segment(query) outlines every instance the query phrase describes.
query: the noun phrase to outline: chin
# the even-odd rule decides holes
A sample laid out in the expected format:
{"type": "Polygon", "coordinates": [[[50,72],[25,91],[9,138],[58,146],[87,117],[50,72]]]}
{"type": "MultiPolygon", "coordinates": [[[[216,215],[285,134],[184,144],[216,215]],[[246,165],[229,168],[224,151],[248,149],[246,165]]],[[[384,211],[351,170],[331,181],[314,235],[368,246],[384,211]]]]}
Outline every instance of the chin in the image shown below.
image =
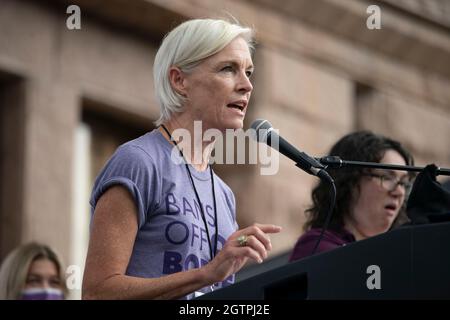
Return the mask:
{"type": "Polygon", "coordinates": [[[238,129],[242,129],[243,127],[244,122],[243,119],[239,119],[237,120],[231,121],[229,126],[227,126],[227,129],[234,129],[234,130],[238,129]]]}
{"type": "Polygon", "coordinates": [[[392,226],[393,220],[388,219],[390,220],[384,222],[380,227],[379,232],[380,230],[379,234],[389,231],[390,227],[392,226]]]}
{"type": "Polygon", "coordinates": [[[243,128],[243,121],[241,120],[235,120],[231,121],[223,121],[223,122],[218,124],[216,127],[218,129],[224,133],[228,129],[235,130],[243,128]]]}

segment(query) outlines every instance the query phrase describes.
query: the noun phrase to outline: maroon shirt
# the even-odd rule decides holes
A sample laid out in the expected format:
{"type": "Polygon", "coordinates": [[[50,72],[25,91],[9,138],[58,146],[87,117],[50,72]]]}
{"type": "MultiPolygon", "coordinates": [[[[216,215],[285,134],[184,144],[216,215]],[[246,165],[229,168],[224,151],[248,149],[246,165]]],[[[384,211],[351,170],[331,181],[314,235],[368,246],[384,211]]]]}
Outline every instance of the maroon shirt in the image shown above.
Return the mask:
{"type": "MultiPolygon", "coordinates": [[[[312,228],[312,229],[303,234],[298,240],[289,259],[290,262],[301,259],[305,257],[310,256],[322,231],[322,228],[312,228]]],[[[340,247],[352,242],[356,241],[355,237],[351,233],[344,229],[343,228],[340,232],[332,230],[327,230],[324,234],[322,239],[315,253],[323,252],[340,247]]]]}

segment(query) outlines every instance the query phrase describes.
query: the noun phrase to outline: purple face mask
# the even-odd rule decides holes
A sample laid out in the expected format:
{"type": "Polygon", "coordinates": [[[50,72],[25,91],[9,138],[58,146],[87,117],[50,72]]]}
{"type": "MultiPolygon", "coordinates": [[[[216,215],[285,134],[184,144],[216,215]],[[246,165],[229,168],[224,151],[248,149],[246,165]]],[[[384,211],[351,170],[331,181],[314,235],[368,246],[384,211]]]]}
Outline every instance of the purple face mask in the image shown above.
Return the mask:
{"type": "Polygon", "coordinates": [[[63,300],[64,296],[62,290],[53,288],[28,288],[30,289],[25,289],[22,291],[22,295],[21,299],[24,300],[63,300]]]}

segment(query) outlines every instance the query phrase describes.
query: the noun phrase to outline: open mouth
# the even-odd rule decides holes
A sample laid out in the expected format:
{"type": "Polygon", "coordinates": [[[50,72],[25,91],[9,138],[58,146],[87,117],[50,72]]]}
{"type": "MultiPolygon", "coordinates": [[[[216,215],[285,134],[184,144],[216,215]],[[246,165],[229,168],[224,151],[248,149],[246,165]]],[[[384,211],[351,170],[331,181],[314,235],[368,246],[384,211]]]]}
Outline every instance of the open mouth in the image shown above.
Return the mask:
{"type": "Polygon", "coordinates": [[[390,211],[395,212],[397,209],[397,205],[393,204],[388,204],[385,206],[385,210],[386,209],[390,211]]]}
{"type": "Polygon", "coordinates": [[[245,107],[243,105],[233,104],[228,104],[227,107],[232,108],[239,109],[237,110],[243,111],[245,107]]]}

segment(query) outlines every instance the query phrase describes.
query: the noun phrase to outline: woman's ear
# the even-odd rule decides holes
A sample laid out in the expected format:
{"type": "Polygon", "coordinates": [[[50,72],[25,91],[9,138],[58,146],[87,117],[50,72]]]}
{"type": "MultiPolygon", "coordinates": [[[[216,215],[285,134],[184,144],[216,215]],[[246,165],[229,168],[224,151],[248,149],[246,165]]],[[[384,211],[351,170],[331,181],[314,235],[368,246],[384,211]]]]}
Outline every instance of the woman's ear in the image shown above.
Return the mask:
{"type": "Polygon", "coordinates": [[[169,80],[172,87],[177,93],[184,97],[188,96],[187,95],[186,84],[186,76],[178,67],[174,66],[171,66],[169,70],[169,80]]]}

